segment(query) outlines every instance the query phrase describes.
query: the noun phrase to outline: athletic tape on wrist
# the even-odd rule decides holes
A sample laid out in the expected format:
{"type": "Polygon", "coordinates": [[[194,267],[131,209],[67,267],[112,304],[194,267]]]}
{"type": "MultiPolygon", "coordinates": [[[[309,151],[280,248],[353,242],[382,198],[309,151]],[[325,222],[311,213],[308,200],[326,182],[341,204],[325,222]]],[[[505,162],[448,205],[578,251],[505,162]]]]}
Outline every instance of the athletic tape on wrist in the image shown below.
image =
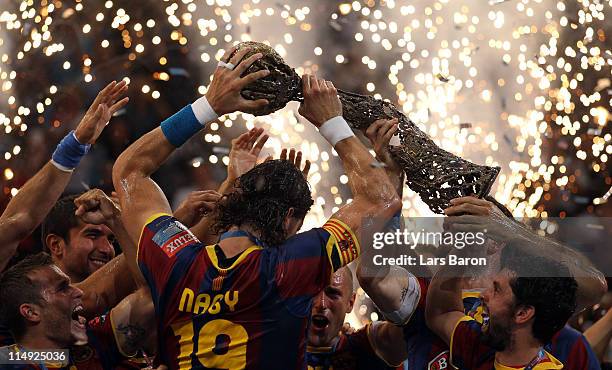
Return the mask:
{"type": "Polygon", "coordinates": [[[218,116],[214,111],[208,102],[205,97],[201,97],[192,104],[185,107],[161,123],[161,129],[165,136],[172,145],[176,147],[180,147],[195,134],[205,127],[208,122],[215,120],[218,116]]]}
{"type": "Polygon", "coordinates": [[[342,116],[336,116],[323,123],[319,129],[322,136],[333,146],[334,146],[340,141],[350,137],[355,136],[353,132],[345,120],[342,116]]]}
{"type": "Polygon", "coordinates": [[[410,319],[417,307],[420,299],[421,293],[420,285],[416,277],[405,269],[400,268],[402,273],[408,278],[408,287],[400,293],[402,294],[399,309],[389,313],[387,312],[382,312],[385,318],[392,323],[398,326],[404,326],[410,319]]]}
{"type": "Polygon", "coordinates": [[[217,119],[219,116],[214,110],[210,104],[205,96],[201,96],[203,97],[198,98],[195,102],[191,104],[194,114],[201,125],[204,125],[217,119]]]}
{"type": "Polygon", "coordinates": [[[88,152],[91,146],[90,144],[81,144],[77,139],[74,131],[70,131],[60,142],[57,146],[52,156],[51,163],[55,165],[60,170],[68,172],[74,170],[78,165],[83,156],[88,152]]]}

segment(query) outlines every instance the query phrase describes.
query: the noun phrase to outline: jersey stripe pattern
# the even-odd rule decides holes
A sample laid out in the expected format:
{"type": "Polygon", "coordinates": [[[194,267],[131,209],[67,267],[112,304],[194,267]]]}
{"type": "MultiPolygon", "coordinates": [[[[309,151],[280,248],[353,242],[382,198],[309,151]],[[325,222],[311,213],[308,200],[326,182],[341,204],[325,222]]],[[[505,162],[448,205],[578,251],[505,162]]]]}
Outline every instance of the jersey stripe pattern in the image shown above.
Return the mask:
{"type": "Polygon", "coordinates": [[[150,288],[156,311],[160,363],[166,364],[171,369],[305,369],[305,338],[313,297],[328,284],[333,272],[359,256],[359,244],[353,232],[339,220],[330,220],[322,227],[295,235],[277,247],[266,247],[255,244],[246,250],[227,268],[221,268],[214,246],[204,246],[176,219],[168,215],[153,215],[143,229],[138,249],[139,266],[150,288]]]}

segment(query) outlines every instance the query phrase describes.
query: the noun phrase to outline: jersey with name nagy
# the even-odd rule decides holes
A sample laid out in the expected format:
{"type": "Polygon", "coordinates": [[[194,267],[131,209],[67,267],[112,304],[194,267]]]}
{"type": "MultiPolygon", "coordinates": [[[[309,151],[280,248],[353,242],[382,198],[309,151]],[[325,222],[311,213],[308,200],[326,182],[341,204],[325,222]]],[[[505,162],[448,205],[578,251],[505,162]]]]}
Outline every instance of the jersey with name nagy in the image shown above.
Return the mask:
{"type": "Polygon", "coordinates": [[[158,338],[160,351],[158,361],[172,369],[301,369],[305,367],[305,339],[312,298],[329,283],[332,272],[354,260],[359,254],[359,243],[352,231],[339,220],[331,219],[323,227],[295,235],[277,247],[265,247],[256,244],[243,252],[226,268],[220,265],[214,246],[204,246],[176,219],[168,215],[158,214],[150,218],[143,229],[138,249],[139,266],[150,288],[156,312],[158,338]]]}

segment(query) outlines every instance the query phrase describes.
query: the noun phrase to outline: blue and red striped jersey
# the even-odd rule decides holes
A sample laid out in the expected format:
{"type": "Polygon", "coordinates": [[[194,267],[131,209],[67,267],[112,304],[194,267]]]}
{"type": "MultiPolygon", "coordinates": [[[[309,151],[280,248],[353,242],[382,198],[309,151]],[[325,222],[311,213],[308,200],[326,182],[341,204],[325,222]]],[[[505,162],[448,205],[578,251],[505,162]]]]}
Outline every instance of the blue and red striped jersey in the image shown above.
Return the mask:
{"type": "MultiPolygon", "coordinates": [[[[421,289],[421,299],[411,319],[403,328],[405,341],[410,354],[408,358],[408,368],[418,370],[441,370],[449,368],[450,362],[450,350],[447,344],[427,327],[425,320],[425,299],[430,280],[425,278],[418,278],[421,289]]],[[[553,338],[551,342],[544,349],[562,363],[564,370],[600,370],[600,365],[590,346],[582,334],[569,326],[565,326],[553,338]]],[[[478,322],[482,323],[482,310],[481,299],[477,290],[467,290],[462,293],[465,314],[473,318],[478,322]]]]}
{"type": "Polygon", "coordinates": [[[592,370],[601,370],[600,364],[590,345],[582,333],[567,325],[552,337],[551,343],[544,347],[564,364],[564,369],[579,370],[577,369],[592,370]]]}
{"type": "Polygon", "coordinates": [[[358,242],[352,231],[340,221],[331,219],[323,227],[295,235],[277,247],[263,247],[255,242],[226,268],[220,266],[214,245],[204,246],[176,219],[168,215],[156,215],[151,217],[143,229],[138,249],[139,266],[150,288],[158,322],[159,362],[173,369],[305,369],[306,333],[313,297],[328,284],[332,273],[356,258],[360,252],[358,242]]]}
{"type": "MultiPolygon", "coordinates": [[[[483,333],[482,328],[482,324],[478,322],[470,316],[465,316],[457,322],[451,338],[450,353],[450,363],[460,369],[483,370],[520,370],[527,369],[527,367],[509,367],[497,362],[495,357],[496,351],[491,347],[485,344],[482,340],[483,333]]],[[[541,352],[528,366],[529,370],[556,370],[564,368],[563,364],[556,358],[546,351],[541,350],[541,352]]]]}

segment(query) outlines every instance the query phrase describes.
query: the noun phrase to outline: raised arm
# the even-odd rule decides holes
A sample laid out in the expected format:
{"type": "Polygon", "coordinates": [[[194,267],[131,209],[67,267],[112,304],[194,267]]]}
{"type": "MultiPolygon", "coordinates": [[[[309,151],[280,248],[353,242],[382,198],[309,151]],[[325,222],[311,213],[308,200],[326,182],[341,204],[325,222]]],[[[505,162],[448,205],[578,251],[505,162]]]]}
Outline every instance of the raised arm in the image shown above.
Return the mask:
{"type": "Polygon", "coordinates": [[[589,306],[598,303],[607,290],[607,284],[604,275],[582,254],[552,239],[540,236],[528,227],[506,215],[499,206],[488,200],[474,197],[463,197],[451,200],[451,206],[444,211],[446,215],[451,216],[453,228],[458,231],[464,231],[481,232],[486,229],[486,235],[500,242],[505,243],[513,242],[532,247],[532,251],[543,256],[552,256],[567,266],[578,284],[577,313],[589,306]]]}
{"type": "Polygon", "coordinates": [[[353,201],[342,208],[331,217],[344,223],[358,236],[362,230],[363,220],[376,218],[381,221],[385,222],[401,209],[401,201],[384,170],[375,164],[375,160],[366,147],[354,135],[342,117],[342,106],[333,83],[329,81],[321,80],[309,75],[303,75],[304,101],[300,107],[299,112],[319,129],[320,133],[330,142],[338,154],[343,164],[353,196],[353,201]]]}
{"type": "Polygon", "coordinates": [[[447,268],[442,268],[437,272],[429,285],[426,300],[426,320],[428,327],[449,345],[452,337],[454,328],[460,319],[465,316],[462,298],[462,289],[465,283],[464,278],[458,273],[447,268]]]}
{"type": "MultiPolygon", "coordinates": [[[[166,198],[162,191],[150,177],[176,148],[180,146],[203,128],[205,124],[216,119],[220,115],[239,110],[247,112],[258,109],[267,104],[267,100],[249,101],[240,96],[241,89],[251,82],[267,75],[269,71],[259,71],[240,78],[241,74],[256,60],[262,56],[259,52],[237,64],[249,50],[245,48],[235,54],[231,61],[237,67],[233,70],[222,67],[217,68],[205,97],[200,98],[163,122],[160,127],[149,132],[134,143],[119,156],[113,168],[113,182],[120,199],[122,214],[127,231],[136,246],[140,233],[148,218],[159,213],[171,213],[170,207],[166,198]]],[[[231,55],[233,49],[225,54],[231,55]]]]}
{"type": "Polygon", "coordinates": [[[127,103],[127,97],[117,101],[125,92],[127,88],[125,82],[116,83],[114,80],[99,93],[78,125],[75,131],[71,132],[61,141],[49,162],[29,180],[11,200],[0,218],[0,272],[4,269],[9,260],[15,253],[19,242],[30,234],[42,221],[61,195],[69,182],[73,171],[82,157],[95,142],[113,114],[127,103]]]}
{"type": "Polygon", "coordinates": [[[106,312],[139,287],[146,285],[137,266],[135,257],[130,254],[135,248],[123,225],[121,218],[121,211],[111,199],[100,189],[93,189],[75,199],[76,213],[83,222],[96,225],[104,224],[111,230],[121,247],[125,252],[115,258],[77,285],[83,292],[83,304],[88,316],[94,316],[106,312]]]}
{"type": "Polygon", "coordinates": [[[603,362],[606,356],[607,350],[612,339],[612,309],[609,309],[605,315],[597,321],[584,332],[584,335],[595,353],[599,361],[603,362]]]}

